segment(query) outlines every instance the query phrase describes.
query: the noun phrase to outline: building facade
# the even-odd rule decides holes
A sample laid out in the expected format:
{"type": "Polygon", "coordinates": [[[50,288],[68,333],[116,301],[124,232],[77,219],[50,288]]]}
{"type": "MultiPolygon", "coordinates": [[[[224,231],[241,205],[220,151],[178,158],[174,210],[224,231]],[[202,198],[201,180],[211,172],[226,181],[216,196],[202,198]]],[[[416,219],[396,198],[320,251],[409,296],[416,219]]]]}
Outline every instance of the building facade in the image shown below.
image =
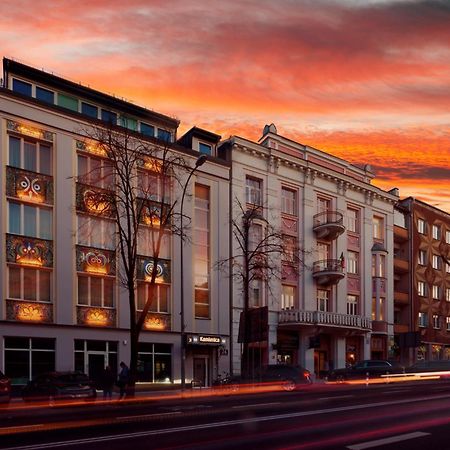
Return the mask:
{"type": "MultiPolygon", "coordinates": [[[[122,264],[117,244],[117,223],[101,209],[101,202],[93,200],[92,192],[107,194],[116,188],[115,175],[110,163],[89,135],[89,131],[106,125],[118,133],[127,133],[136,140],[158,149],[167,148],[182,159],[192,171],[186,171],[166,191],[167,201],[188,226],[183,230],[184,248],[178,234],[169,234],[162,239],[154,299],[145,320],[139,346],[138,380],[144,382],[179,382],[184,353],[186,381],[196,379],[200,385],[209,385],[218,374],[229,369],[229,281],[213,270],[214,261],[226,258],[229,250],[228,235],[221,230],[228,228],[229,164],[216,156],[218,136],[200,129],[192,129],[177,142],[177,120],[8,59],[4,59],[4,84],[0,91],[0,196],[1,200],[0,243],[0,369],[18,385],[40,372],[51,370],[82,370],[95,379],[107,364],[117,371],[119,361],[130,361],[129,327],[130,321],[127,291],[121,283],[122,264]],[[199,168],[195,163],[203,152],[208,154],[208,161],[199,168]]],[[[154,223],[143,223],[139,230],[136,290],[138,311],[143,308],[150,291],[145,273],[152,269],[152,247],[149,240],[154,223]]],[[[137,182],[151,190],[151,201],[166,201],[154,166],[143,165],[136,177],[137,182]]]]}
{"type": "MultiPolygon", "coordinates": [[[[267,308],[268,335],[266,340],[249,343],[252,365],[283,362],[303,365],[317,376],[322,376],[327,370],[363,359],[378,359],[390,357],[394,343],[393,312],[394,285],[393,272],[393,211],[397,196],[379,189],[370,183],[374,176],[369,166],[362,169],[321,151],[280,136],[273,124],[265,127],[263,135],[257,143],[235,136],[224,142],[219,151],[232,162],[232,191],[230,201],[235,221],[240,221],[241,208],[235,208],[236,203],[252,209],[256,203],[265,220],[279,228],[287,248],[295,249],[299,258],[294,264],[288,252],[280,257],[280,276],[267,280],[256,280],[250,287],[250,309],[267,308]]],[[[243,308],[242,284],[235,281],[233,285],[232,336],[232,357],[233,371],[239,372],[243,340],[238,338],[243,308]]],[[[233,243],[232,253],[237,251],[237,245],[233,243]]]]}

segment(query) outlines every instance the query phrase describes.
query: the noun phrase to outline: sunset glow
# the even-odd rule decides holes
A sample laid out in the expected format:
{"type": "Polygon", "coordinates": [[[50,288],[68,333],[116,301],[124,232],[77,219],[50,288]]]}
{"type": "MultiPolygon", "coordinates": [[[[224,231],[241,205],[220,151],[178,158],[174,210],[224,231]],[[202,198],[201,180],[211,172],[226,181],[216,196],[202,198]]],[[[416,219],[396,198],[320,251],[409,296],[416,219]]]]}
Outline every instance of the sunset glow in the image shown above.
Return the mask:
{"type": "Polygon", "coordinates": [[[260,137],[265,124],[275,123],[280,134],[358,164],[371,164],[376,174],[375,184],[383,189],[400,188],[401,197],[412,195],[450,213],[450,2],[443,0],[248,0],[220,2],[197,0],[82,0],[75,2],[64,0],[7,0],[1,4],[6,12],[0,18],[0,33],[3,55],[105,92],[114,94],[148,108],[181,119],[179,136],[194,125],[205,128],[226,138],[233,133],[256,141],[260,137]]]}

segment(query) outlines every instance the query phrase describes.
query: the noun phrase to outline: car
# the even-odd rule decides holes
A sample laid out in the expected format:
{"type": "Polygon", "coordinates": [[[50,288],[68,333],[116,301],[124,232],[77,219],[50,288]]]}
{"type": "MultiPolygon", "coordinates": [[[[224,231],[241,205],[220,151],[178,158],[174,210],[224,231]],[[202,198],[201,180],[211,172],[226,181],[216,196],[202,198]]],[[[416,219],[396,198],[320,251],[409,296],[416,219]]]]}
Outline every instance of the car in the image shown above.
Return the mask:
{"type": "Polygon", "coordinates": [[[22,396],[25,401],[38,400],[47,400],[52,401],[66,399],[77,399],[92,400],[96,398],[96,391],[94,383],[90,380],[88,376],[81,372],[73,371],[65,372],[49,372],[38,375],[31,380],[22,390],[22,396]]]}
{"type": "Polygon", "coordinates": [[[327,381],[336,381],[340,382],[349,380],[379,377],[383,375],[404,373],[405,369],[398,363],[386,360],[363,360],[349,367],[331,370],[328,374],[327,381]]]}
{"type": "Polygon", "coordinates": [[[415,373],[419,374],[431,372],[447,372],[438,375],[440,379],[446,379],[450,378],[450,360],[421,360],[408,367],[405,372],[408,374],[412,374],[415,373]]]}
{"type": "Polygon", "coordinates": [[[0,371],[0,402],[3,403],[9,403],[9,402],[11,398],[11,382],[9,378],[7,377],[0,371]]]}
{"type": "Polygon", "coordinates": [[[267,365],[256,371],[253,377],[243,377],[237,376],[227,377],[220,382],[220,388],[235,391],[239,390],[243,386],[281,387],[284,391],[293,391],[297,389],[301,386],[308,385],[312,383],[311,375],[309,371],[301,366],[280,364],[274,365],[267,365]]]}

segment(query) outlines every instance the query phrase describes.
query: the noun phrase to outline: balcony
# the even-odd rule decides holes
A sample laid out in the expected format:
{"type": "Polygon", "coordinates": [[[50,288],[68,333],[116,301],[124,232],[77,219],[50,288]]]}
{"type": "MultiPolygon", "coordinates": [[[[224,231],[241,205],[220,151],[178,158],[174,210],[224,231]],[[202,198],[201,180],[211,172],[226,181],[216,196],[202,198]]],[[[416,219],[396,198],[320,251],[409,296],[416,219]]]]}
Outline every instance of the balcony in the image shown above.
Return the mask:
{"type": "Polygon", "coordinates": [[[318,285],[324,286],[337,284],[345,275],[344,273],[342,261],[338,259],[328,259],[314,262],[312,274],[318,285]]]}
{"type": "Polygon", "coordinates": [[[408,305],[409,303],[409,296],[407,292],[394,291],[394,304],[397,305],[408,305]]]}
{"type": "Polygon", "coordinates": [[[407,260],[396,257],[394,259],[394,272],[401,273],[407,273],[409,270],[409,263],[407,260]]]}
{"type": "Polygon", "coordinates": [[[363,316],[355,315],[350,315],[331,312],[292,310],[279,311],[279,324],[302,325],[310,325],[323,326],[333,328],[341,328],[358,330],[363,331],[371,331],[371,320],[363,316]]]}
{"type": "Polygon", "coordinates": [[[394,334],[398,334],[405,333],[409,331],[409,326],[405,324],[394,324],[394,334]]]}
{"type": "Polygon", "coordinates": [[[372,323],[372,332],[375,333],[383,333],[383,334],[387,333],[388,329],[387,326],[387,322],[383,321],[377,321],[373,320],[372,323]]]}
{"type": "Polygon", "coordinates": [[[335,239],[339,236],[345,231],[345,227],[343,224],[343,216],[341,213],[334,211],[325,211],[315,215],[313,219],[313,230],[315,233],[317,239],[322,239],[331,241],[335,239]]]}

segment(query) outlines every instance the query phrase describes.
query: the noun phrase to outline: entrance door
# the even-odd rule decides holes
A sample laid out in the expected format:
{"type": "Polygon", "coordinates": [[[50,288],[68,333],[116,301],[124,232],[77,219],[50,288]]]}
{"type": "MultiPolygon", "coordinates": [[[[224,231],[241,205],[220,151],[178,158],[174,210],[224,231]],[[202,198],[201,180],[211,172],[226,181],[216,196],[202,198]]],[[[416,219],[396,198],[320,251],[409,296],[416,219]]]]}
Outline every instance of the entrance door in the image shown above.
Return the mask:
{"type": "Polygon", "coordinates": [[[193,378],[195,381],[195,385],[203,387],[207,386],[207,358],[203,358],[199,357],[201,358],[194,358],[193,361],[193,378]]]}
{"type": "Polygon", "coordinates": [[[88,370],[87,370],[89,378],[94,382],[97,388],[100,388],[102,376],[103,372],[105,368],[105,355],[102,353],[88,353],[88,370]]]}

